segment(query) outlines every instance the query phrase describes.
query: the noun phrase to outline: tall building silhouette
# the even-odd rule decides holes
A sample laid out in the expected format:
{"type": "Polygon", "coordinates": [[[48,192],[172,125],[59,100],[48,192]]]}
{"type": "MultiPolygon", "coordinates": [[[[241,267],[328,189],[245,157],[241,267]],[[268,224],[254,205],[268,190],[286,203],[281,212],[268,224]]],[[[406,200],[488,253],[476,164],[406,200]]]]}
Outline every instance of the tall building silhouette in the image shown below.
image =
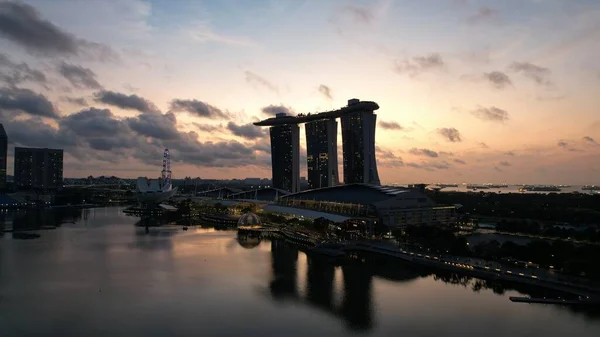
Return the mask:
{"type": "MultiPolygon", "coordinates": [[[[284,124],[270,127],[271,152],[272,164],[272,179],[273,187],[288,191],[293,193],[300,191],[300,174],[299,151],[299,126],[296,124],[284,124]]],[[[285,118],[286,114],[277,114],[276,118],[285,118]]]]}
{"type": "Polygon", "coordinates": [[[316,188],[334,185],[338,183],[339,176],[337,166],[337,124],[336,119],[340,118],[342,123],[343,161],[344,183],[366,183],[380,185],[375,156],[375,139],[376,117],[374,111],[380,108],[377,103],[370,101],[361,101],[357,99],[350,99],[347,106],[336,110],[311,114],[299,114],[295,116],[288,116],[284,113],[278,114],[274,117],[253,123],[258,126],[270,126],[273,182],[274,187],[293,192],[299,191],[299,136],[298,125],[306,123],[308,174],[310,188],[316,188]]]}
{"type": "Polygon", "coordinates": [[[335,119],[326,119],[310,122],[305,124],[307,148],[307,153],[308,185],[310,189],[334,186],[338,184],[337,136],[337,123],[335,119]]]}
{"type": "MultiPolygon", "coordinates": [[[[357,183],[368,183],[378,185],[380,184],[376,162],[375,149],[376,114],[367,106],[342,116],[341,115],[343,151],[343,164],[344,184],[357,183]]],[[[359,99],[352,99],[348,101],[348,107],[359,104],[359,99]]]]}
{"type": "Polygon", "coordinates": [[[17,189],[55,190],[62,187],[63,179],[63,150],[59,149],[35,148],[30,148],[16,147],[14,157],[14,178],[17,189]]]}
{"type": "Polygon", "coordinates": [[[8,138],[4,128],[2,124],[0,124],[0,191],[6,189],[7,162],[8,142],[8,138]]]}

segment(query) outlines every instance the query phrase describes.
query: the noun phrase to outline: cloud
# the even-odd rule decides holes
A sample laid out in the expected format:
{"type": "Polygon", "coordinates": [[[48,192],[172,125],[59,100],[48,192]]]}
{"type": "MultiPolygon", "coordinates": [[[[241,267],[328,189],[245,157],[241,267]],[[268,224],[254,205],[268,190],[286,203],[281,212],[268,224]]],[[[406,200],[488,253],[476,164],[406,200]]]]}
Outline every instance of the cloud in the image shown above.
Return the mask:
{"type": "Polygon", "coordinates": [[[16,86],[27,81],[41,84],[45,84],[47,81],[46,76],[41,71],[30,68],[28,64],[24,63],[17,63],[12,61],[6,54],[0,53],[0,82],[3,82],[12,86],[16,86]]]}
{"type": "Polygon", "coordinates": [[[394,121],[390,121],[388,122],[384,121],[380,121],[378,124],[382,129],[391,130],[405,130],[405,128],[398,123],[394,121]]]}
{"type": "Polygon", "coordinates": [[[421,169],[429,171],[439,170],[443,170],[448,169],[452,167],[448,162],[444,161],[440,162],[432,162],[410,163],[406,163],[406,166],[418,169],[421,169]]]}
{"type": "Polygon", "coordinates": [[[249,71],[245,71],[245,77],[247,82],[252,85],[265,88],[276,93],[280,93],[278,87],[263,77],[259,76],[259,75],[249,71]]]}
{"type": "Polygon", "coordinates": [[[202,124],[194,122],[192,123],[198,130],[202,131],[207,132],[219,132],[224,128],[220,125],[204,124],[202,124]]]}
{"type": "Polygon", "coordinates": [[[444,61],[440,54],[436,53],[433,53],[426,56],[417,56],[410,59],[401,60],[396,60],[395,65],[395,71],[400,74],[406,73],[411,77],[415,77],[424,72],[434,70],[443,69],[445,65],[444,61]]]}
{"type": "Polygon", "coordinates": [[[324,95],[327,99],[331,100],[333,99],[332,97],[331,90],[328,86],[321,84],[318,89],[320,93],[324,95]]]}
{"type": "Polygon", "coordinates": [[[479,142],[478,145],[482,148],[489,148],[489,147],[486,143],[482,142],[479,142]]]}
{"type": "Polygon", "coordinates": [[[294,111],[290,108],[286,107],[282,105],[270,105],[266,107],[263,107],[261,110],[263,114],[275,116],[277,114],[281,113],[285,113],[286,115],[290,115],[294,114],[294,111]]]}
{"type": "Polygon", "coordinates": [[[483,77],[491,83],[495,88],[499,89],[503,89],[509,86],[512,86],[512,81],[510,80],[509,76],[504,73],[504,72],[497,71],[493,71],[489,73],[484,73],[483,77]]]}
{"type": "Polygon", "coordinates": [[[54,119],[58,118],[58,114],[54,106],[44,95],[36,93],[28,89],[18,88],[14,87],[8,88],[0,88],[0,110],[5,110],[21,112],[34,116],[53,118],[54,119]]]}
{"type": "Polygon", "coordinates": [[[498,11],[490,8],[488,7],[482,7],[477,10],[477,12],[473,14],[466,19],[466,22],[471,25],[476,24],[488,22],[495,21],[498,19],[498,11]]]}
{"type": "Polygon", "coordinates": [[[264,131],[260,127],[255,126],[251,123],[242,125],[239,125],[235,123],[230,121],[227,125],[227,127],[234,135],[248,139],[252,140],[258,138],[264,137],[265,135],[264,131]]]}
{"type": "Polygon", "coordinates": [[[522,74],[526,77],[534,81],[536,84],[544,86],[551,86],[552,84],[549,78],[551,72],[548,68],[544,68],[527,62],[513,62],[509,67],[511,70],[522,74]]]}
{"type": "Polygon", "coordinates": [[[586,142],[594,144],[599,144],[596,141],[596,140],[589,136],[584,136],[582,139],[586,142]]]}
{"type": "Polygon", "coordinates": [[[158,112],[158,109],[153,103],[146,99],[136,95],[135,94],[129,95],[117,92],[105,90],[101,90],[95,94],[95,100],[102,103],[118,107],[124,109],[136,110],[142,112],[158,112]]]}
{"type": "Polygon", "coordinates": [[[170,112],[165,114],[155,113],[143,113],[133,118],[127,118],[126,121],[129,127],[140,135],[157,139],[166,140],[176,140],[180,138],[180,134],[176,127],[177,120],[175,114],[170,112]]]}
{"type": "Polygon", "coordinates": [[[81,97],[77,98],[69,97],[62,97],[61,100],[75,105],[83,106],[87,106],[87,102],[85,98],[81,97]]]}
{"type": "Polygon", "coordinates": [[[460,142],[462,141],[462,137],[459,131],[455,128],[441,128],[436,130],[437,133],[448,141],[451,142],[460,142]]]}
{"type": "Polygon", "coordinates": [[[54,24],[42,18],[37,10],[30,5],[20,2],[6,1],[0,3],[0,35],[22,46],[31,54],[45,56],[57,56],[80,55],[84,54],[88,56],[101,59],[116,57],[110,48],[100,44],[80,39],[69,33],[64,31],[54,24]]]}
{"type": "Polygon", "coordinates": [[[432,150],[426,149],[421,149],[413,148],[408,152],[414,155],[421,156],[425,156],[429,157],[434,158],[438,157],[438,153],[432,150]]]}
{"type": "Polygon", "coordinates": [[[502,161],[498,163],[500,164],[499,165],[504,167],[508,167],[512,165],[508,162],[506,161],[502,161]]]}
{"type": "Polygon", "coordinates": [[[503,123],[509,120],[509,116],[508,112],[502,109],[493,106],[488,108],[483,107],[479,106],[477,109],[471,112],[474,116],[482,120],[487,121],[503,123]]]}
{"type": "Polygon", "coordinates": [[[403,159],[400,157],[395,155],[392,151],[384,149],[376,145],[376,152],[377,162],[378,166],[393,167],[403,167],[404,165],[403,159]]]}
{"type": "Polygon", "coordinates": [[[69,64],[65,62],[61,62],[58,68],[58,72],[70,82],[75,88],[84,89],[101,89],[102,87],[96,79],[96,75],[91,69],[80,66],[69,64]]]}
{"type": "Polygon", "coordinates": [[[563,141],[560,141],[556,144],[560,147],[564,147],[563,148],[568,146],[569,144],[567,142],[563,141]]]}
{"type": "MultiPolygon", "coordinates": [[[[67,116],[59,121],[60,128],[57,134],[71,134],[76,137],[71,137],[79,147],[86,145],[91,149],[101,151],[106,151],[121,150],[135,148],[138,143],[135,136],[128,126],[124,121],[117,119],[115,115],[108,109],[89,108],[67,116]]],[[[94,155],[88,151],[84,151],[90,155],[94,155]]]]}
{"type": "Polygon", "coordinates": [[[515,154],[513,151],[508,151],[504,153],[504,155],[511,156],[513,156],[514,158],[515,154]]]}
{"type": "Polygon", "coordinates": [[[212,119],[226,119],[230,117],[229,114],[224,112],[220,109],[204,102],[194,99],[173,99],[170,103],[170,110],[174,112],[185,112],[189,113],[198,117],[212,119]]]}
{"type": "Polygon", "coordinates": [[[464,165],[467,163],[463,160],[459,159],[457,159],[452,160],[456,163],[464,165]]]}

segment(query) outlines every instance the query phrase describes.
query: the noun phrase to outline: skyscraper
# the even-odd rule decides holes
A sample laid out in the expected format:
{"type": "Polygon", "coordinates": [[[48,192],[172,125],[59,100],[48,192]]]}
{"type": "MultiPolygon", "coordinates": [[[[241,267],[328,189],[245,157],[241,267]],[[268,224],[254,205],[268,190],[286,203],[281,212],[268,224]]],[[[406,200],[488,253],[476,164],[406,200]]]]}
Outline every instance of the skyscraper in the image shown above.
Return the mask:
{"type": "MultiPolygon", "coordinates": [[[[379,185],[380,183],[376,164],[375,151],[375,140],[376,116],[373,111],[366,108],[341,116],[343,149],[343,162],[344,184],[357,183],[367,183],[379,185]]],[[[358,99],[352,99],[348,101],[348,108],[359,103],[358,99]]]]}
{"type": "Polygon", "coordinates": [[[63,150],[57,149],[35,148],[26,148],[16,147],[14,158],[14,174],[15,184],[18,189],[54,190],[62,187],[63,179],[63,150]]]}
{"type": "MultiPolygon", "coordinates": [[[[299,126],[296,124],[285,124],[281,125],[273,126],[270,129],[272,167],[273,187],[285,190],[293,193],[300,191],[300,176],[299,153],[299,126]]],[[[277,114],[276,118],[281,118],[286,117],[286,114],[277,114]]]]}
{"type": "Polygon", "coordinates": [[[8,138],[4,128],[2,124],[0,124],[0,191],[5,190],[6,188],[7,161],[8,143],[8,138]]]}
{"type": "Polygon", "coordinates": [[[310,122],[305,124],[307,151],[308,185],[310,189],[332,186],[338,185],[337,137],[337,124],[336,120],[332,118],[310,122]]]}

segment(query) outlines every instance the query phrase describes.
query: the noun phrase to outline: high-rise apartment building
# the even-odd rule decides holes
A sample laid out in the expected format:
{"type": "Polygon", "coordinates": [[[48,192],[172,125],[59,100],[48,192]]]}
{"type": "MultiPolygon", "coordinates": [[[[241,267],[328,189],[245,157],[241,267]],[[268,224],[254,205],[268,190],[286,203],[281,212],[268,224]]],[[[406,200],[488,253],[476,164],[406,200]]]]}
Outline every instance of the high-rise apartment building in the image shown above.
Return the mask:
{"type": "MultiPolygon", "coordinates": [[[[376,163],[375,146],[376,115],[370,110],[366,108],[361,110],[355,111],[341,116],[343,151],[343,164],[344,184],[359,183],[368,183],[378,185],[380,184],[376,163]]],[[[359,100],[353,99],[348,101],[348,107],[358,104],[359,100]]]]}
{"type": "Polygon", "coordinates": [[[8,138],[4,128],[2,124],[0,124],[0,191],[4,190],[6,189],[7,171],[7,162],[8,142],[8,138]]]}
{"type": "Polygon", "coordinates": [[[333,186],[337,185],[339,181],[338,174],[337,145],[337,123],[335,119],[326,119],[305,123],[307,150],[308,188],[312,189],[333,186]]]}
{"type": "Polygon", "coordinates": [[[63,179],[63,150],[59,149],[35,148],[28,148],[16,147],[14,158],[14,178],[17,189],[32,189],[48,191],[58,189],[62,187],[63,179]]]}
{"type": "MultiPolygon", "coordinates": [[[[300,191],[300,184],[299,141],[299,126],[296,124],[273,125],[270,129],[273,187],[288,191],[293,193],[300,191]]],[[[285,118],[286,114],[277,114],[276,118],[285,118]]]]}

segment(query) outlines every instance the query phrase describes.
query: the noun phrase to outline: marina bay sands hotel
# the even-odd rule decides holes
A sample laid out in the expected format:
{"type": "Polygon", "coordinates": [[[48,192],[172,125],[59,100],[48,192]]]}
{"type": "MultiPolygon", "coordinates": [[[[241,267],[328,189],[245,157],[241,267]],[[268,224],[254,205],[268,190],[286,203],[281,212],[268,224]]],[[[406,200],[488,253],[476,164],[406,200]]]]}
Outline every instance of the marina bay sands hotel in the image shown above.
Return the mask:
{"type": "Polygon", "coordinates": [[[312,114],[300,114],[296,116],[289,116],[284,113],[278,114],[274,117],[253,124],[259,126],[270,126],[270,131],[273,187],[282,189],[294,193],[300,191],[300,153],[299,124],[305,124],[307,146],[308,182],[310,189],[334,186],[339,184],[337,145],[337,118],[340,118],[342,126],[343,170],[344,184],[361,183],[380,184],[376,163],[375,146],[376,116],[373,112],[380,108],[376,102],[349,99],[348,105],[337,110],[312,114]]]}

